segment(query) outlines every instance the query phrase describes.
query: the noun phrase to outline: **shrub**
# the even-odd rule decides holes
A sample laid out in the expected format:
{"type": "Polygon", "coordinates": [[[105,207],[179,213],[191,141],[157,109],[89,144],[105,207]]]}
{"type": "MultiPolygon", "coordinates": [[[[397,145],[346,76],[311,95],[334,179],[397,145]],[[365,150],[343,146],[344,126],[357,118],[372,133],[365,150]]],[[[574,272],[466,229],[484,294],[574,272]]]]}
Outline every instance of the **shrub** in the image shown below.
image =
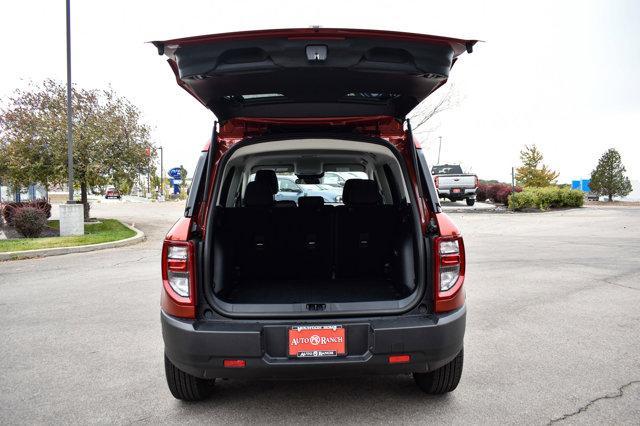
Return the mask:
{"type": "Polygon", "coordinates": [[[12,221],[15,227],[22,235],[28,238],[34,238],[40,235],[47,225],[47,220],[46,213],[41,209],[30,206],[25,206],[14,209],[12,221]]]}
{"type": "MultiPolygon", "coordinates": [[[[481,182],[478,186],[476,193],[476,199],[481,202],[489,199],[497,203],[507,204],[509,195],[513,192],[512,187],[508,184],[501,183],[487,184],[482,184],[481,182]]],[[[521,192],[523,188],[515,187],[515,192],[521,192]]]]}
{"type": "Polygon", "coordinates": [[[486,201],[487,199],[487,190],[489,185],[483,183],[479,183],[476,192],[476,200],[482,202],[486,201]]]}
{"type": "Polygon", "coordinates": [[[13,221],[13,217],[17,209],[24,207],[32,207],[43,211],[46,219],[50,218],[51,214],[51,204],[43,199],[39,199],[41,200],[36,200],[24,202],[10,202],[5,204],[2,214],[7,225],[12,226],[14,225],[13,221]]]}
{"type": "Polygon", "coordinates": [[[527,188],[522,192],[511,195],[508,200],[509,208],[515,210],[521,210],[527,208],[537,208],[541,210],[546,210],[550,208],[555,208],[578,207],[582,206],[584,202],[584,197],[582,192],[577,190],[573,190],[566,188],[561,188],[554,186],[549,187],[535,188],[527,188]]]}
{"type": "Polygon", "coordinates": [[[515,193],[510,196],[508,202],[509,208],[516,211],[521,210],[528,208],[534,208],[536,205],[536,199],[535,195],[533,191],[526,190],[519,193],[515,193]]]}

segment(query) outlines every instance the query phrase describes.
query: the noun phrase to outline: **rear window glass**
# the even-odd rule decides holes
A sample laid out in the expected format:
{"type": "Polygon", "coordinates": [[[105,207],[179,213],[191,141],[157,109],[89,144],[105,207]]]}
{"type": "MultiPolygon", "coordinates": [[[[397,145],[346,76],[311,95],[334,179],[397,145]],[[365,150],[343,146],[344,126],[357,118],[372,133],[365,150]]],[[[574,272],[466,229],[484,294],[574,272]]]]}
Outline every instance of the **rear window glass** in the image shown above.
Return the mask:
{"type": "Polygon", "coordinates": [[[449,174],[461,174],[463,173],[461,167],[458,165],[440,165],[436,166],[433,166],[432,170],[432,174],[436,175],[449,174]]]}
{"type": "Polygon", "coordinates": [[[259,170],[264,169],[275,170],[278,182],[278,192],[274,197],[275,201],[294,201],[297,205],[298,198],[306,196],[319,196],[323,198],[325,204],[342,205],[342,201],[343,189],[346,181],[350,179],[369,179],[362,165],[326,165],[323,177],[310,177],[306,180],[301,178],[295,174],[293,165],[289,166],[280,166],[264,166],[253,168],[250,176],[249,181],[255,181],[255,173],[259,170]]]}

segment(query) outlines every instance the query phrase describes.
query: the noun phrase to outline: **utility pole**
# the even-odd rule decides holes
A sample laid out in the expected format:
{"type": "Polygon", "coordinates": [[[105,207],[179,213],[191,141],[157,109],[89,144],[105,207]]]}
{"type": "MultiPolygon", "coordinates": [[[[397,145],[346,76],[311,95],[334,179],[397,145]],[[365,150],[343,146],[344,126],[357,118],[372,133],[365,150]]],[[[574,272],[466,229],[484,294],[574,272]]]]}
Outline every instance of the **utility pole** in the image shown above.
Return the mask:
{"type": "Polygon", "coordinates": [[[437,163],[439,166],[440,162],[441,147],[442,143],[442,136],[439,136],[439,141],[438,158],[437,163]]]}
{"type": "Polygon", "coordinates": [[[71,67],[71,33],[70,29],[71,25],[70,18],[70,0],[66,0],[66,44],[67,66],[67,138],[68,172],[68,204],[74,204],[74,187],[73,150],[72,127],[73,123],[72,112],[72,90],[71,67]]]}
{"type": "Polygon", "coordinates": [[[512,179],[512,192],[516,191],[515,190],[515,169],[512,165],[511,175],[512,179]]]}

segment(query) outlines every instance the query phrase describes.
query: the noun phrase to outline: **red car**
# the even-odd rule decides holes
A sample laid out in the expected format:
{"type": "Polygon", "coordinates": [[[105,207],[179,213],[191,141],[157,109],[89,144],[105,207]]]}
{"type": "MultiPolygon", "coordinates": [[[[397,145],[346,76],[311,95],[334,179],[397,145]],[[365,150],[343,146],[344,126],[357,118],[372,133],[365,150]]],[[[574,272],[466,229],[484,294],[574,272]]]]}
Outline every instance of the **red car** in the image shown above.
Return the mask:
{"type": "Polygon", "coordinates": [[[105,193],[105,199],[114,198],[121,199],[121,195],[118,190],[114,188],[109,188],[111,189],[107,189],[105,193]]]}
{"type": "Polygon", "coordinates": [[[438,197],[425,157],[413,138],[407,114],[426,97],[446,82],[452,66],[464,52],[471,52],[476,41],[397,32],[311,28],[230,33],[154,42],[160,54],[165,54],[179,86],[216,114],[211,140],[200,154],[184,215],[169,232],[163,244],[161,313],[167,383],[177,399],[198,400],[209,396],[216,378],[303,378],[371,374],[413,374],[417,385],[427,393],[440,394],[455,390],[462,373],[466,310],[463,284],[465,276],[465,247],[459,230],[441,210],[438,197]],[[303,196],[296,202],[273,200],[278,190],[277,173],[294,173],[301,184],[317,184],[327,172],[358,172],[356,178],[345,181],[341,205],[325,205],[322,197],[303,196]]]}

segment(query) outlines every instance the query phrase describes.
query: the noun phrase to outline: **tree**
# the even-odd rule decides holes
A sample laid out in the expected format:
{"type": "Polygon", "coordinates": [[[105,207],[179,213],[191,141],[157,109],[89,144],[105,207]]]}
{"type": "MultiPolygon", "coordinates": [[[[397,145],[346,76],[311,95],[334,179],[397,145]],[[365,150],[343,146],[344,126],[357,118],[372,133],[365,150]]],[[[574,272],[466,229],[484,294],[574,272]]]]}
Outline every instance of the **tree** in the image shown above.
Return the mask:
{"type": "Polygon", "coordinates": [[[62,165],[56,165],[54,158],[55,151],[58,147],[60,138],[65,138],[64,128],[59,128],[60,115],[64,113],[64,99],[55,99],[55,84],[49,80],[43,83],[40,88],[32,91],[18,89],[7,99],[2,103],[7,105],[0,110],[0,138],[2,142],[0,156],[4,158],[4,173],[7,180],[14,187],[26,186],[37,181],[48,188],[50,184],[62,175],[62,165]]]}
{"type": "Polygon", "coordinates": [[[620,154],[616,149],[612,148],[603,154],[599,161],[597,166],[592,172],[590,186],[591,190],[599,195],[604,195],[608,196],[608,200],[611,202],[614,196],[627,196],[632,190],[632,186],[628,177],[625,175],[626,169],[622,163],[620,154]]]}
{"type": "Polygon", "coordinates": [[[526,145],[520,153],[520,158],[522,162],[522,166],[516,169],[516,180],[518,185],[526,187],[544,187],[554,184],[559,174],[555,171],[549,169],[546,165],[542,164],[543,158],[542,154],[534,144],[530,146],[526,145]]]}
{"type": "Polygon", "coordinates": [[[444,111],[451,109],[456,105],[458,101],[455,89],[453,85],[449,83],[447,90],[434,92],[435,94],[427,98],[417,106],[411,113],[410,118],[413,132],[414,131],[426,124],[437,115],[444,111]]]}
{"type": "Polygon", "coordinates": [[[184,165],[180,165],[180,170],[181,182],[180,189],[182,194],[186,194],[187,186],[187,178],[188,174],[187,169],[182,166],[184,165]]]}
{"type": "MultiPolygon", "coordinates": [[[[147,172],[150,162],[146,152],[151,146],[149,139],[150,128],[143,123],[140,110],[129,101],[111,89],[80,89],[72,87],[73,114],[74,170],[75,185],[80,187],[80,198],[85,207],[85,219],[89,214],[87,195],[89,189],[111,183],[115,186],[130,187],[137,174],[147,172]]],[[[52,182],[61,183],[66,181],[67,168],[66,113],[66,86],[53,80],[47,80],[24,90],[18,90],[5,102],[7,106],[0,110],[0,139],[6,143],[7,169],[8,180],[21,186],[38,181],[47,186],[52,182]]]]}

